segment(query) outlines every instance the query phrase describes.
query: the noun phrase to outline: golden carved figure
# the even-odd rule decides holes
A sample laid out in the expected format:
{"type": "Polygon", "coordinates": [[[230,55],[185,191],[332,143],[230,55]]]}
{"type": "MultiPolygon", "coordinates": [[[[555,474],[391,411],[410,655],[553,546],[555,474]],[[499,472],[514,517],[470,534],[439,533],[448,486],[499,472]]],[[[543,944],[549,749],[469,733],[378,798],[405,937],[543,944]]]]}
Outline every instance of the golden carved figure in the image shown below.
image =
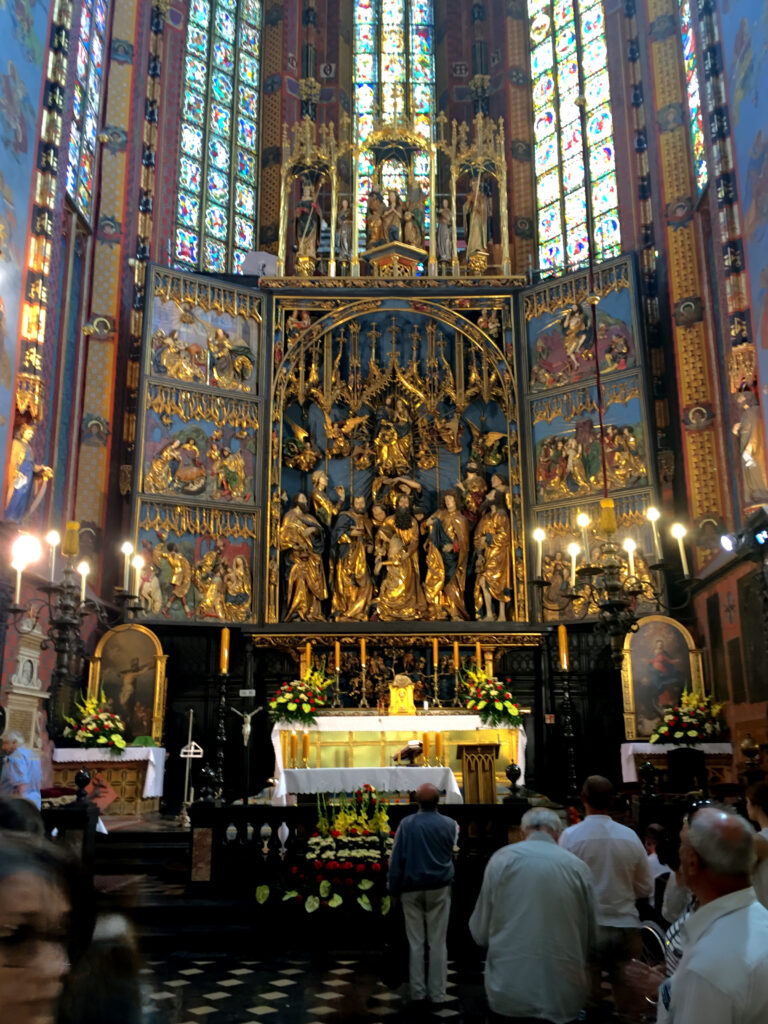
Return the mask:
{"type": "Polygon", "coordinates": [[[475,179],[473,189],[464,204],[463,209],[465,220],[465,236],[467,240],[466,252],[468,257],[476,253],[487,251],[488,237],[488,200],[482,182],[482,175],[478,175],[475,179]]]}
{"type": "Polygon", "coordinates": [[[507,604],[511,601],[511,525],[506,503],[506,495],[499,489],[490,492],[488,503],[475,530],[474,538],[476,582],[474,596],[477,615],[484,604],[486,621],[506,621],[507,604]],[[498,614],[494,615],[494,602],[498,603],[498,614]]]}
{"type": "Polygon", "coordinates": [[[322,557],[324,545],[323,529],[318,521],[309,511],[307,497],[301,492],[294,497],[292,506],[285,515],[280,528],[279,543],[280,550],[286,552],[287,575],[285,621],[317,621],[323,618],[321,603],[328,595],[322,557]]]}
{"type": "Polygon", "coordinates": [[[413,441],[409,407],[403,398],[393,398],[390,394],[386,401],[374,442],[377,468],[382,476],[400,476],[408,473],[411,468],[413,441]]]}
{"type": "Polygon", "coordinates": [[[176,601],[180,602],[187,616],[191,617],[192,613],[187,602],[187,596],[192,580],[192,567],[189,561],[176,548],[175,543],[168,543],[159,553],[159,558],[166,560],[171,571],[170,584],[171,590],[162,613],[167,617],[171,608],[176,601]]]}
{"type": "Polygon", "coordinates": [[[174,463],[181,462],[181,443],[179,439],[175,439],[153,457],[144,479],[144,492],[149,493],[165,493],[172,490],[174,478],[174,463]]]}
{"type": "Polygon", "coordinates": [[[154,340],[160,342],[157,359],[161,367],[165,369],[169,377],[186,382],[207,383],[207,375],[206,356],[202,346],[197,344],[191,345],[179,336],[178,330],[174,329],[167,336],[163,336],[161,331],[155,333],[154,340]]]}
{"type": "Polygon", "coordinates": [[[385,209],[385,204],[378,193],[373,192],[369,195],[366,220],[366,232],[367,246],[371,248],[383,242],[385,238],[382,216],[385,209]]]}
{"type": "Polygon", "coordinates": [[[225,565],[222,546],[218,541],[215,546],[207,552],[195,566],[194,571],[194,583],[198,591],[202,594],[202,598],[197,607],[198,615],[222,619],[226,619],[226,611],[224,603],[224,577],[225,565]]]}
{"type": "Polygon", "coordinates": [[[322,470],[317,469],[312,475],[312,493],[311,497],[313,511],[317,519],[325,528],[329,529],[334,516],[338,513],[345,498],[345,488],[340,484],[334,489],[338,499],[334,502],[327,492],[328,480],[327,474],[322,470]]]}
{"type": "MultiPolygon", "coordinates": [[[[392,575],[386,593],[385,608],[390,610],[394,604],[408,608],[408,615],[392,615],[390,620],[396,618],[421,619],[426,615],[426,603],[419,575],[419,524],[411,510],[411,499],[402,493],[397,499],[396,511],[385,519],[380,532],[381,540],[377,539],[380,549],[385,539],[387,546],[387,561],[394,562],[386,576],[392,575]],[[393,555],[391,543],[392,536],[397,536],[402,547],[402,553],[395,547],[393,555]],[[405,556],[411,561],[407,573],[401,562],[405,556]]],[[[374,569],[377,574],[384,563],[378,556],[374,569]]],[[[386,591],[383,582],[380,593],[379,609],[381,609],[381,595],[386,591]]]]}
{"type": "Polygon", "coordinates": [[[333,581],[332,614],[335,619],[342,621],[360,621],[369,619],[374,593],[374,587],[367,560],[368,556],[373,550],[373,535],[371,522],[367,515],[365,498],[357,495],[353,500],[352,509],[339,514],[332,533],[333,581]]]}
{"type": "Polygon", "coordinates": [[[377,605],[378,618],[383,621],[410,621],[420,618],[416,603],[417,591],[420,587],[414,568],[413,561],[397,532],[389,536],[386,559],[380,563],[380,567],[386,567],[386,573],[380,589],[377,605]]]}
{"type": "Polygon", "coordinates": [[[470,534],[468,521],[458,508],[458,494],[454,491],[447,491],[443,497],[440,508],[426,520],[423,527],[428,535],[426,550],[427,573],[424,588],[427,605],[427,617],[434,620],[443,619],[460,620],[468,618],[464,600],[470,534]]]}
{"type": "Polygon", "coordinates": [[[226,591],[225,602],[225,616],[228,621],[247,621],[251,611],[252,589],[251,575],[245,557],[238,555],[233,558],[231,567],[226,570],[224,578],[226,591]]]}
{"type": "Polygon", "coordinates": [[[385,241],[397,241],[402,239],[403,204],[397,192],[392,188],[388,193],[386,209],[381,214],[382,229],[385,241]]]}
{"type": "Polygon", "coordinates": [[[244,391],[250,391],[248,380],[253,369],[253,356],[248,346],[241,344],[233,344],[226,331],[218,326],[208,341],[208,346],[212,360],[212,376],[215,383],[223,387],[244,391]]]}

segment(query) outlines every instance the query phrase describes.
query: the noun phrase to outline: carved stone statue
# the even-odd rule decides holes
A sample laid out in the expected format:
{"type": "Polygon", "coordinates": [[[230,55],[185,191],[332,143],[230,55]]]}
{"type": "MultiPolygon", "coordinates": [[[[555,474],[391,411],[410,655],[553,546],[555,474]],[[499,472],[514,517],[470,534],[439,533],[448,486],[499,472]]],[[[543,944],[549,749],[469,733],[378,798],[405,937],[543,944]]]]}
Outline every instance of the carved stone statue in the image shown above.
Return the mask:
{"type": "Polygon", "coordinates": [[[25,516],[39,503],[47,483],[54,476],[51,467],[35,463],[31,445],[35,432],[35,425],[31,423],[24,423],[17,429],[12,443],[5,500],[5,519],[21,522],[25,516]]]}
{"type": "Polygon", "coordinates": [[[765,475],[765,456],[763,434],[760,412],[754,393],[750,390],[742,390],[736,396],[737,405],[742,411],[741,419],[733,428],[733,433],[738,437],[745,505],[749,505],[768,502],[768,488],[765,475]]]}
{"type": "Polygon", "coordinates": [[[339,514],[333,528],[331,540],[331,549],[333,562],[332,579],[333,594],[332,599],[332,616],[339,621],[360,621],[369,619],[374,593],[374,585],[368,566],[368,556],[373,550],[373,535],[371,521],[366,513],[366,501],[362,495],[353,497],[352,508],[339,514]]]}
{"type": "Polygon", "coordinates": [[[337,215],[338,233],[338,251],[339,259],[344,262],[350,262],[352,252],[353,230],[353,213],[347,198],[342,198],[337,215]]]}
{"type": "Polygon", "coordinates": [[[482,176],[478,175],[474,182],[472,191],[465,201],[463,208],[465,223],[466,250],[468,258],[476,253],[487,251],[488,237],[488,221],[489,209],[488,198],[483,187],[482,176]]]}
{"type": "Polygon", "coordinates": [[[468,618],[464,600],[464,596],[470,540],[469,522],[459,509],[458,494],[454,491],[448,491],[443,496],[440,508],[424,522],[424,528],[428,534],[426,549],[427,574],[424,588],[428,618],[437,620],[442,619],[460,620],[468,618]]]}
{"type": "Polygon", "coordinates": [[[388,192],[387,204],[381,216],[383,232],[385,241],[398,241],[402,239],[402,235],[403,215],[404,211],[402,202],[397,192],[393,189],[388,192]]]}
{"type": "Polygon", "coordinates": [[[323,527],[309,511],[307,497],[301,492],[294,497],[291,508],[286,512],[280,527],[279,546],[284,553],[287,571],[284,621],[317,621],[323,618],[321,602],[328,596],[322,556],[324,545],[323,527]]]}
{"type": "Polygon", "coordinates": [[[453,217],[448,198],[444,198],[437,215],[436,234],[437,258],[439,262],[447,263],[453,260],[453,217]]]}
{"type": "Polygon", "coordinates": [[[486,621],[507,621],[506,609],[511,597],[511,525],[506,503],[506,494],[497,489],[490,493],[474,533],[475,567],[476,576],[475,587],[475,603],[477,616],[484,605],[486,621]],[[499,611],[494,615],[494,601],[499,611]]]}
{"type": "Polygon", "coordinates": [[[310,180],[304,179],[302,183],[302,197],[295,214],[295,229],[297,252],[297,258],[316,259],[322,220],[321,210],[317,203],[319,189],[313,194],[310,180]]]}

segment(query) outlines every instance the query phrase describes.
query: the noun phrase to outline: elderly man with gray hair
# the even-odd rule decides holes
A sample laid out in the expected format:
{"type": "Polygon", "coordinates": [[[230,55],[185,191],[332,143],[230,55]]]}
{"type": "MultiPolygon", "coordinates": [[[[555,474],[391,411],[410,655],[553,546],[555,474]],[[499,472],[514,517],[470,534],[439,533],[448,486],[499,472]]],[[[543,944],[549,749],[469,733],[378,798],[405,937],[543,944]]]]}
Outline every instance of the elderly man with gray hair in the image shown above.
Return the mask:
{"type": "Polygon", "coordinates": [[[0,771],[0,796],[22,797],[30,801],[40,810],[41,804],[42,771],[39,756],[24,745],[24,737],[19,731],[11,731],[2,736],[2,748],[6,756],[0,771]]]}
{"type": "Polygon", "coordinates": [[[563,825],[555,812],[544,808],[533,808],[523,816],[521,826],[525,841],[511,844],[493,854],[486,868],[481,891],[469,924],[475,942],[488,948],[485,969],[485,988],[492,1021],[545,1022],[564,1024],[574,1021],[587,1002],[590,989],[589,962],[595,939],[595,907],[592,876],[587,864],[556,844],[563,825]]]}
{"type": "Polygon", "coordinates": [[[680,858],[682,879],[698,900],[698,908],[682,925],[683,956],[675,975],[663,981],[659,990],[657,1021],[661,1024],[765,1024],[768,1020],[768,911],[757,900],[749,879],[756,861],[755,832],[746,820],[724,808],[708,806],[698,810],[684,824],[681,834],[680,858]]]}

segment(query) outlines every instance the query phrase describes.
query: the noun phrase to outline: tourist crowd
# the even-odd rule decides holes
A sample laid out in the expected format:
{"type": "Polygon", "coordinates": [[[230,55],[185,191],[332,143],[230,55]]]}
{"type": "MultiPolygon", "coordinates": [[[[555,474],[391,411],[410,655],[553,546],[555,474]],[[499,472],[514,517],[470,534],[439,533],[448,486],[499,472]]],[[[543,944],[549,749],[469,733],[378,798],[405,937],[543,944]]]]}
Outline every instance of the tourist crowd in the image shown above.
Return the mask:
{"type": "MultiPolygon", "coordinates": [[[[557,813],[538,806],[521,818],[523,841],[503,847],[489,859],[469,928],[476,943],[487,950],[484,977],[490,1021],[524,1024],[569,1024],[578,1020],[635,1022],[654,1019],[661,1024],[766,1024],[768,1014],[768,784],[760,783],[747,791],[747,813],[760,831],[730,808],[702,802],[687,815],[676,842],[658,825],[649,826],[642,842],[636,832],[611,818],[612,786],[608,779],[592,775],[583,785],[584,820],[563,830],[557,813]],[[661,923],[669,926],[663,941],[667,957],[657,965],[647,964],[642,928],[654,936],[661,923]],[[609,1011],[601,997],[603,976],[611,985],[614,1006],[609,1011]]],[[[439,814],[435,787],[424,786],[418,791],[419,812],[403,820],[395,837],[390,875],[390,894],[402,898],[410,955],[411,1011],[439,1011],[446,998],[446,938],[456,838],[454,823],[439,814]]]]}

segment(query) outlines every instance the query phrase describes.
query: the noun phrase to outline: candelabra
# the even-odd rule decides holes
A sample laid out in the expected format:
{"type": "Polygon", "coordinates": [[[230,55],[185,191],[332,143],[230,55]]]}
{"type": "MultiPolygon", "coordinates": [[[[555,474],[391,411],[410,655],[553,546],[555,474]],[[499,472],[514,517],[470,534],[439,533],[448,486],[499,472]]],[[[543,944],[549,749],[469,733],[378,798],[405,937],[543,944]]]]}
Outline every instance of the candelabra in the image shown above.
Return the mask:
{"type": "Polygon", "coordinates": [[[61,692],[72,689],[81,676],[84,653],[82,630],[84,621],[93,614],[100,626],[110,628],[141,607],[136,596],[124,589],[115,591],[115,606],[111,607],[86,596],[86,585],[90,567],[85,559],[76,564],[79,553],[79,523],[69,522],[62,542],[58,532],[52,531],[45,537],[50,549],[50,580],[36,587],[41,595],[21,604],[21,584],[24,571],[42,557],[42,547],[38,539],[28,533],[20,533],[12,545],[12,567],[16,574],[13,603],[6,607],[6,615],[17,632],[28,631],[30,622],[37,624],[45,614],[47,618],[46,637],[41,643],[41,649],[53,648],[55,660],[51,676],[48,707],[49,735],[57,735],[63,723],[61,712],[61,692]],[[60,543],[64,569],[56,582],[56,551],[60,543]]]}

